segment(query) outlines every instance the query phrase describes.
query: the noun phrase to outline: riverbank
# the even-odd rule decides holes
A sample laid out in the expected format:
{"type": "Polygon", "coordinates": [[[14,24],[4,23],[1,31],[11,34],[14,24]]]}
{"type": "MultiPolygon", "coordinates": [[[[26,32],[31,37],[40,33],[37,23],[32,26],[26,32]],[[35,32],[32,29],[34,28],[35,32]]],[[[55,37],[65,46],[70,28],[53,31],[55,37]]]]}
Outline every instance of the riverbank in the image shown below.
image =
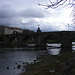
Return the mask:
{"type": "Polygon", "coordinates": [[[19,74],[22,75],[75,75],[75,52],[68,52],[66,53],[62,53],[58,55],[43,55],[40,57],[38,57],[35,61],[34,59],[34,63],[28,64],[24,67],[26,67],[26,72],[19,74]]]}

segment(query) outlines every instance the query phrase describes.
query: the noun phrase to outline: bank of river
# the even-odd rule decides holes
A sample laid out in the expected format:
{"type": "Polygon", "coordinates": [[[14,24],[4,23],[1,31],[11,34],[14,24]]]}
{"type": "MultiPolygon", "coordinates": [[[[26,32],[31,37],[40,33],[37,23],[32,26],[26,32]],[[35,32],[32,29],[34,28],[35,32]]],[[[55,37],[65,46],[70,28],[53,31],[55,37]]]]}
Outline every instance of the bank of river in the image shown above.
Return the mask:
{"type": "Polygon", "coordinates": [[[22,75],[75,75],[75,52],[68,52],[66,53],[62,53],[58,55],[44,55],[38,58],[37,59],[34,63],[28,64],[26,66],[26,72],[19,74],[22,75]]]}
{"type": "MultiPolygon", "coordinates": [[[[74,49],[73,51],[66,49],[62,51],[61,52],[61,48],[54,48],[56,47],[48,48],[50,47],[47,48],[48,50],[47,49],[48,53],[47,55],[43,55],[37,58],[34,62],[34,63],[27,64],[25,67],[26,71],[25,72],[20,74],[21,75],[75,75],[75,54],[74,49]]],[[[75,48],[71,48],[73,49],[75,48]]]]}

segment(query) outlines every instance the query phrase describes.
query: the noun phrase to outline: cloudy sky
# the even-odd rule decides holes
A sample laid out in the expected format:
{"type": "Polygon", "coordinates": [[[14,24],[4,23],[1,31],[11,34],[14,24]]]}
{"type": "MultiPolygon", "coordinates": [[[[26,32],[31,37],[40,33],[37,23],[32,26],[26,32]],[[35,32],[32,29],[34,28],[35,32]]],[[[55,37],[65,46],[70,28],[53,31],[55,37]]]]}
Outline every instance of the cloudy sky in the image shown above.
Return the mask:
{"type": "Polygon", "coordinates": [[[72,19],[71,12],[72,14],[71,8],[66,8],[68,7],[64,8],[60,7],[56,9],[45,9],[42,7],[37,5],[38,3],[45,4],[49,4],[49,0],[0,0],[0,25],[10,26],[12,27],[16,27],[20,28],[34,30],[35,32],[38,27],[39,24],[42,31],[59,31],[66,30],[70,29],[68,30],[73,30],[72,27],[70,27],[68,29],[68,23],[69,25],[69,26],[73,24],[71,24],[72,19]]]}

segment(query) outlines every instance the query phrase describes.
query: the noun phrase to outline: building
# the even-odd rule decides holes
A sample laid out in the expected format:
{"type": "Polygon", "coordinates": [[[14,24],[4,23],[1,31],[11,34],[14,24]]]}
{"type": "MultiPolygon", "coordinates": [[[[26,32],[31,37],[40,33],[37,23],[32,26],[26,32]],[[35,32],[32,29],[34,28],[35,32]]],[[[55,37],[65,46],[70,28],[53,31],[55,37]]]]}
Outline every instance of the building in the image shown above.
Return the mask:
{"type": "Polygon", "coordinates": [[[35,31],[27,29],[22,29],[13,27],[9,27],[1,25],[0,26],[0,35],[3,34],[8,34],[21,33],[31,33],[35,31]]]}
{"type": "Polygon", "coordinates": [[[10,34],[19,33],[23,33],[23,30],[19,28],[9,27],[5,27],[4,30],[4,34],[10,34]]]}
{"type": "Polygon", "coordinates": [[[0,34],[10,34],[19,33],[23,33],[23,30],[19,28],[9,27],[0,25],[0,34]]]}

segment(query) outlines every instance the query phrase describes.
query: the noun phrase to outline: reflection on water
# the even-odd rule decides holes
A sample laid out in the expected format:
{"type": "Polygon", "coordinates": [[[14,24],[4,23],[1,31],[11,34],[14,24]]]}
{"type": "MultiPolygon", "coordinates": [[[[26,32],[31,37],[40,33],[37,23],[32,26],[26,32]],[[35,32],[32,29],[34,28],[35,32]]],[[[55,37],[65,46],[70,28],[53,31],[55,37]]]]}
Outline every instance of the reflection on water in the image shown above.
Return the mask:
{"type": "Polygon", "coordinates": [[[47,46],[48,53],[52,55],[58,55],[60,52],[61,48],[48,48],[47,46]]]}
{"type": "MultiPolygon", "coordinates": [[[[54,55],[58,55],[59,54],[61,50],[68,51],[70,51],[66,48],[67,49],[61,49],[61,44],[55,43],[51,44],[47,44],[47,50],[49,54],[54,55]]],[[[73,42],[72,45],[72,50],[74,53],[75,49],[75,42],[73,42]]]]}
{"type": "Polygon", "coordinates": [[[31,63],[29,62],[33,62],[33,60],[35,60],[37,56],[38,56],[45,53],[45,51],[26,51],[22,50],[24,51],[20,50],[21,51],[6,51],[8,52],[4,51],[0,51],[0,75],[17,75],[22,72],[26,70],[22,69],[23,67],[21,66],[24,66],[26,62],[31,63]]]}
{"type": "Polygon", "coordinates": [[[49,44],[47,43],[47,46],[56,47],[60,47],[62,45],[57,43],[49,44]]]}
{"type": "Polygon", "coordinates": [[[55,44],[57,43],[53,44],[47,44],[47,49],[49,54],[54,55],[58,55],[60,53],[61,47],[60,49],[61,44],[55,44]]]}
{"type": "Polygon", "coordinates": [[[28,46],[35,46],[37,44],[28,44],[28,46]]]}
{"type": "Polygon", "coordinates": [[[75,50],[75,42],[72,42],[72,48],[74,52],[75,50]]]}

